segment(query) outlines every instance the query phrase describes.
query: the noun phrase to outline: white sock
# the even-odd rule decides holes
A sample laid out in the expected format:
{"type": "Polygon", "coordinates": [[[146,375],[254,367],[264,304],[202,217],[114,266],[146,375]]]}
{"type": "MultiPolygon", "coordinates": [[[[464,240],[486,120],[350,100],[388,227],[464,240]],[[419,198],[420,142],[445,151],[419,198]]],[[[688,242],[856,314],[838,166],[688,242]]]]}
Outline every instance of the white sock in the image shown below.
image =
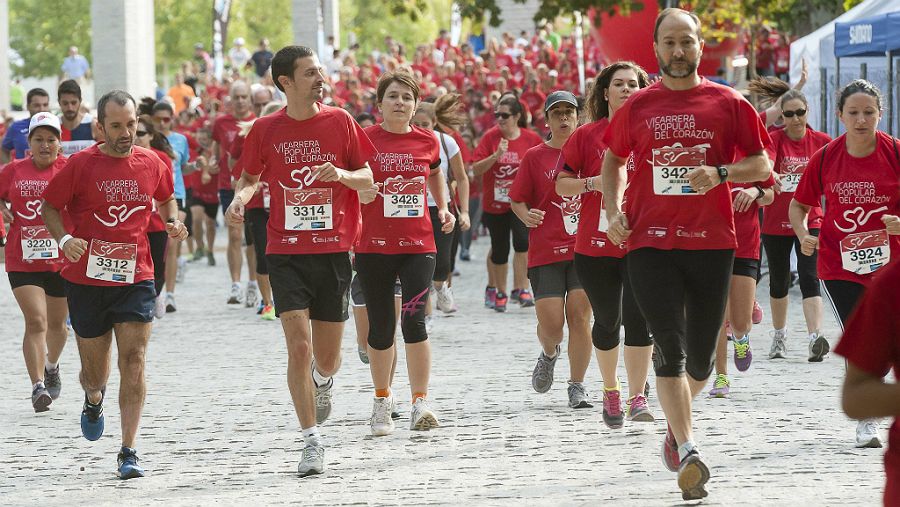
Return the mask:
{"type": "Polygon", "coordinates": [[[312,372],[312,376],[315,383],[317,387],[325,385],[330,381],[331,377],[326,377],[321,375],[313,363],[312,372]]]}
{"type": "Polygon", "coordinates": [[[254,289],[258,288],[258,283],[255,281],[249,281],[248,284],[248,289],[250,288],[254,288],[254,289]]]}
{"type": "Polygon", "coordinates": [[[690,440],[679,446],[678,451],[680,460],[684,460],[688,455],[691,451],[696,450],[696,444],[690,440]]]}
{"type": "Polygon", "coordinates": [[[58,362],[54,363],[52,362],[48,359],[46,359],[45,362],[45,369],[48,371],[52,371],[56,370],[59,366],[58,362]]]}
{"type": "Polygon", "coordinates": [[[816,340],[818,336],[818,332],[811,332],[813,333],[809,333],[808,337],[810,342],[814,341],[816,340]]]}
{"type": "Polygon", "coordinates": [[[310,443],[311,440],[316,440],[320,438],[318,431],[317,426],[313,426],[302,430],[302,434],[306,443],[310,443]]]}
{"type": "Polygon", "coordinates": [[[44,383],[43,381],[39,381],[35,383],[34,382],[32,390],[34,390],[33,391],[39,388],[45,388],[44,383]]]}

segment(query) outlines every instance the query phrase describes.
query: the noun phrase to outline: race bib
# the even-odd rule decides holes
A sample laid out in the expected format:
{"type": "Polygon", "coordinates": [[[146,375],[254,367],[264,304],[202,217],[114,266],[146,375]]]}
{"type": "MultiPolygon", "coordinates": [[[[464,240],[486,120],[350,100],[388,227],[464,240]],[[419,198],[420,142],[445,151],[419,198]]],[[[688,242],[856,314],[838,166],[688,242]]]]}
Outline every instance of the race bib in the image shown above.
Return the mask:
{"type": "Polygon", "coordinates": [[[21,241],[23,260],[50,260],[59,258],[59,251],[57,243],[45,226],[23,226],[21,230],[22,237],[21,241]]]}
{"type": "Polygon", "coordinates": [[[386,218],[417,218],[425,216],[425,182],[423,177],[418,177],[411,179],[406,179],[399,177],[388,178],[384,183],[383,202],[383,213],[386,218]]]}
{"type": "Polygon", "coordinates": [[[563,222],[567,235],[576,235],[580,218],[580,213],[567,214],[563,211],[562,218],[563,222]]]}
{"type": "Polygon", "coordinates": [[[607,233],[609,229],[609,223],[605,211],[601,209],[599,215],[600,215],[598,223],[598,229],[596,229],[600,232],[607,233]]]}
{"type": "Polygon", "coordinates": [[[509,180],[497,179],[494,186],[494,201],[502,203],[510,203],[509,192],[513,184],[513,180],[509,180]]]}
{"type": "Polygon", "coordinates": [[[840,246],[843,269],[859,275],[865,275],[873,273],[885,265],[890,261],[890,250],[889,237],[886,230],[879,230],[867,232],[851,234],[841,240],[840,246]]]}
{"type": "Polygon", "coordinates": [[[137,245],[125,243],[111,243],[99,240],[93,239],[90,244],[89,254],[86,272],[87,277],[92,279],[116,282],[124,284],[133,284],[136,267],[137,245]]]}
{"type": "Polygon", "coordinates": [[[695,147],[673,147],[669,148],[659,148],[653,150],[653,178],[654,194],[659,195],[681,196],[690,195],[700,195],[690,187],[687,176],[689,172],[705,164],[706,156],[706,149],[695,147]]]}
{"type": "Polygon", "coordinates": [[[790,173],[788,174],[781,174],[780,179],[782,187],[782,192],[789,193],[794,193],[798,186],[800,180],[802,176],[802,173],[790,173]]]}
{"type": "Polygon", "coordinates": [[[580,219],[580,213],[582,202],[580,196],[573,196],[575,197],[564,198],[560,204],[553,203],[560,208],[564,229],[568,235],[575,235],[577,232],[580,219]]]}
{"type": "Polygon", "coordinates": [[[271,196],[268,185],[263,184],[261,189],[263,202],[263,205],[266,210],[270,209],[271,200],[271,196]]]}
{"type": "Polygon", "coordinates": [[[331,230],[333,227],[332,188],[312,188],[310,189],[284,189],[285,209],[285,229],[289,231],[312,231],[331,230]]]}

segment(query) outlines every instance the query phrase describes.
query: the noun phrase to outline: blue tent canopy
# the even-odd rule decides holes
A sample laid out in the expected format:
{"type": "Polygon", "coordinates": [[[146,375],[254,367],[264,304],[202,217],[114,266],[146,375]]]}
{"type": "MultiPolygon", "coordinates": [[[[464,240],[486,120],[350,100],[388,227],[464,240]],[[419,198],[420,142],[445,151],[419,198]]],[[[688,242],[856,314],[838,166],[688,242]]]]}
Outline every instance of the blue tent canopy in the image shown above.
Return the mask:
{"type": "Polygon", "coordinates": [[[894,12],[878,16],[860,19],[845,23],[835,23],[835,57],[844,57],[882,56],[889,52],[900,50],[900,12],[894,12]]]}

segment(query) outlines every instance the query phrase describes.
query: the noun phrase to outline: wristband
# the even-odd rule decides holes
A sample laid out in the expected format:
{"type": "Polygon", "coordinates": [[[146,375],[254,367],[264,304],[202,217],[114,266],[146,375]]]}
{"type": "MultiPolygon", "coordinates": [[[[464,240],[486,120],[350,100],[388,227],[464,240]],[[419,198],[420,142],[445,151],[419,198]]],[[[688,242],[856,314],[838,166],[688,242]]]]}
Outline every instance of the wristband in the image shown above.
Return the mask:
{"type": "Polygon", "coordinates": [[[594,191],[593,178],[589,177],[585,179],[585,187],[587,191],[593,192],[594,191]]]}
{"type": "Polygon", "coordinates": [[[59,249],[62,250],[68,241],[73,239],[73,236],[69,234],[66,234],[60,239],[59,244],[59,249]]]}
{"type": "Polygon", "coordinates": [[[168,224],[174,224],[176,220],[175,218],[171,217],[166,220],[167,225],[168,224]]]}
{"type": "Polygon", "coordinates": [[[726,166],[722,165],[716,167],[718,175],[719,175],[720,179],[720,183],[723,183],[727,181],[727,179],[729,172],[726,166]]]}

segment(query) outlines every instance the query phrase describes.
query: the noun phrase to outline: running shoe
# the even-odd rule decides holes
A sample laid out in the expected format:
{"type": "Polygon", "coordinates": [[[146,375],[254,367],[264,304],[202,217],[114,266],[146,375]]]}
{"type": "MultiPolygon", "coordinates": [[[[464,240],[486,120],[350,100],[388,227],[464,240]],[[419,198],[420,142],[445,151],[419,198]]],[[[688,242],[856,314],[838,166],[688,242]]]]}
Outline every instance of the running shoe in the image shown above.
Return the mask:
{"type": "Polygon", "coordinates": [[[362,348],[358,348],[358,354],[360,361],[364,364],[369,364],[369,359],[367,351],[367,349],[362,348]]]}
{"type": "Polygon", "coordinates": [[[166,313],[166,292],[163,290],[156,298],[155,302],[154,311],[154,315],[158,320],[164,317],[166,313]]]}
{"type": "Polygon", "coordinates": [[[611,389],[603,388],[603,410],[602,415],[604,423],[610,428],[617,429],[623,427],[624,417],[621,406],[621,395],[619,387],[611,389]]]}
{"type": "Polygon", "coordinates": [[[205,251],[201,248],[197,248],[194,252],[190,261],[191,262],[195,262],[201,259],[205,256],[205,251]]]}
{"type": "Polygon", "coordinates": [[[580,382],[568,381],[568,401],[569,407],[574,409],[585,408],[592,408],[593,406],[590,401],[590,397],[586,391],[584,385],[580,382]]]}
{"type": "Polygon", "coordinates": [[[226,304],[240,304],[242,297],[242,292],[240,283],[236,282],[232,284],[229,297],[226,304]]]}
{"type": "Polygon", "coordinates": [[[461,250],[460,253],[459,257],[461,261],[467,261],[465,262],[471,261],[471,258],[469,250],[461,250]]]}
{"type": "Polygon", "coordinates": [[[786,346],[786,338],[784,332],[780,330],[772,330],[770,333],[773,338],[769,354],[769,359],[786,358],[787,351],[786,346]]]}
{"type": "Polygon", "coordinates": [[[535,391],[539,393],[545,393],[549,391],[553,383],[554,372],[555,364],[560,354],[560,346],[557,344],[555,356],[551,358],[541,351],[532,375],[532,385],[535,391]]]}
{"type": "Polygon", "coordinates": [[[257,286],[248,283],[245,299],[244,298],[246,308],[252,308],[256,307],[259,301],[259,292],[257,286]]]}
{"type": "Polygon", "coordinates": [[[105,389],[101,391],[101,401],[97,404],[90,403],[86,393],[81,418],[81,428],[83,436],[90,441],[96,441],[102,436],[104,429],[103,403],[105,396],[105,389]]]}
{"type": "Polygon", "coordinates": [[[485,292],[484,301],[485,307],[491,309],[495,308],[495,303],[497,292],[496,288],[492,287],[486,287],[485,292]]]}
{"type": "Polygon", "coordinates": [[[709,398],[725,398],[728,396],[730,389],[730,383],[726,374],[716,374],[713,385],[713,387],[709,392],[709,398]]]}
{"type": "Polygon", "coordinates": [[[425,327],[426,331],[427,334],[431,334],[433,330],[434,324],[433,316],[431,315],[426,315],[424,318],[425,327]]]}
{"type": "Polygon", "coordinates": [[[315,386],[316,421],[317,424],[322,424],[329,418],[332,408],[332,390],[334,382],[332,377],[324,386],[315,386]]]}
{"type": "Polygon", "coordinates": [[[710,477],[710,472],[707,466],[702,460],[698,451],[694,448],[681,462],[678,468],[678,483],[679,487],[682,491],[682,496],[683,500],[695,500],[704,498],[708,495],[705,486],[710,477]]]}
{"type": "Polygon", "coordinates": [[[59,367],[59,366],[52,370],[44,369],[45,375],[44,383],[52,399],[55,400],[59,398],[62,384],[59,367]]]}
{"type": "Polygon", "coordinates": [[[36,387],[34,388],[31,399],[34,411],[37,413],[48,411],[49,407],[52,402],[52,398],[48,390],[42,382],[36,387]]]}
{"type": "Polygon", "coordinates": [[[513,289],[510,294],[510,298],[511,298],[513,302],[519,303],[519,293],[522,291],[519,289],[513,289]]]}
{"type": "Polygon", "coordinates": [[[212,266],[211,267],[216,265],[216,262],[215,257],[213,252],[208,252],[207,254],[207,258],[208,266],[212,266]]]}
{"type": "Polygon", "coordinates": [[[417,431],[425,431],[439,427],[439,422],[436,415],[431,409],[424,397],[420,397],[416,399],[411,408],[410,421],[410,429],[417,431]]]}
{"type": "Polygon", "coordinates": [[[301,460],[298,466],[298,472],[301,477],[305,477],[310,475],[321,474],[324,469],[324,447],[319,438],[312,438],[306,443],[301,456],[301,460]]]}
{"type": "Polygon", "coordinates": [[[257,315],[261,315],[266,306],[266,305],[262,299],[263,298],[259,298],[256,311],[257,315]]]}
{"type": "Polygon", "coordinates": [[[507,308],[508,298],[506,294],[502,292],[497,292],[496,295],[494,309],[497,312],[502,313],[506,312],[507,308]]]}
{"type": "Polygon", "coordinates": [[[681,462],[678,451],[678,446],[670,426],[667,423],[667,430],[663,441],[661,455],[664,466],[671,472],[678,472],[680,463],[681,462]]]}
{"type": "Polygon", "coordinates": [[[165,313],[172,313],[177,311],[176,303],[175,301],[174,294],[170,293],[166,293],[165,302],[165,313]]]}
{"type": "Polygon", "coordinates": [[[374,397],[373,411],[370,420],[371,431],[373,436],[386,436],[392,433],[395,429],[395,425],[391,415],[393,404],[393,397],[374,397]]]}
{"type": "Polygon", "coordinates": [[[734,363],[737,370],[742,372],[748,370],[752,362],[752,353],[749,339],[749,335],[744,335],[740,338],[735,338],[733,342],[734,348],[734,363]]]}
{"type": "Polygon", "coordinates": [[[123,480],[144,477],[145,473],[144,469],[138,465],[138,458],[136,452],[133,448],[129,448],[123,446],[120,451],[117,458],[118,466],[118,477],[123,480]]]}
{"type": "Polygon", "coordinates": [[[626,417],[628,421],[645,422],[651,422],[655,421],[655,417],[650,410],[646,399],[644,395],[640,394],[633,396],[626,401],[626,417]]]}
{"type": "Polygon", "coordinates": [[[856,448],[881,448],[882,444],[880,439],[876,420],[872,419],[866,419],[858,422],[856,433],[856,448]]]}
{"type": "Polygon", "coordinates": [[[187,260],[183,257],[179,257],[177,260],[176,283],[183,283],[184,281],[187,269],[187,260]]]}
{"type": "Polygon", "coordinates": [[[754,300],[754,303],[752,313],[752,324],[756,325],[761,323],[764,317],[764,312],[760,305],[759,305],[758,301],[754,300]]]}
{"type": "Polygon", "coordinates": [[[525,308],[528,307],[532,307],[536,304],[533,297],[529,290],[524,289],[519,292],[518,297],[518,301],[521,307],[525,308]]]}
{"type": "Polygon", "coordinates": [[[808,362],[822,362],[824,357],[827,355],[830,349],[829,343],[825,337],[817,333],[815,339],[809,341],[809,351],[808,362]]]}
{"type": "Polygon", "coordinates": [[[276,313],[274,307],[271,305],[264,305],[262,312],[260,314],[262,320],[273,321],[277,319],[276,313]]]}
{"type": "Polygon", "coordinates": [[[456,311],[452,289],[445,284],[440,289],[436,290],[436,305],[439,310],[446,314],[452,313],[456,311]]]}
{"type": "Polygon", "coordinates": [[[391,410],[391,417],[393,420],[397,420],[400,418],[400,414],[398,410],[396,399],[395,399],[391,396],[392,401],[391,410]]]}

